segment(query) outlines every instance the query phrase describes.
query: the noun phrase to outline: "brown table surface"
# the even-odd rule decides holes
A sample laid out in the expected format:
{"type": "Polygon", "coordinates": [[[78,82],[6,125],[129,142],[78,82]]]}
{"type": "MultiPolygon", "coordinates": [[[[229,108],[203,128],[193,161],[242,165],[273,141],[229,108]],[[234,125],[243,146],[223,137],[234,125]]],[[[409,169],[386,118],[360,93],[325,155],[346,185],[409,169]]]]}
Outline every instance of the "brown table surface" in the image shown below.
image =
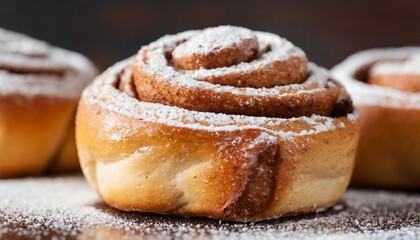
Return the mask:
{"type": "Polygon", "coordinates": [[[334,207],[327,210],[301,216],[283,218],[255,223],[237,223],[212,220],[201,218],[187,218],[163,216],[153,214],[125,213],[106,206],[80,175],[4,180],[0,180],[0,239],[159,239],[317,239],[420,239],[420,192],[415,192],[351,189],[347,192],[342,202],[334,207]]]}

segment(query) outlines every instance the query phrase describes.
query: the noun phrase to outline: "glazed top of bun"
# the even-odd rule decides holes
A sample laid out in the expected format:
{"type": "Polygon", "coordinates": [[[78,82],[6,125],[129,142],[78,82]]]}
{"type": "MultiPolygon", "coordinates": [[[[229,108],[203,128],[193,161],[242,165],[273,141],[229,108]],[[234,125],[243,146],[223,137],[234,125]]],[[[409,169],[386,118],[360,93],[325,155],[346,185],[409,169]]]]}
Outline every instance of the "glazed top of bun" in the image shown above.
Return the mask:
{"type": "Polygon", "coordinates": [[[83,56],[77,53],[55,47],[43,42],[29,37],[25,35],[13,32],[0,28],[0,95],[17,94],[27,96],[43,95],[70,98],[74,98],[78,97],[85,86],[93,79],[96,74],[96,70],[93,64],[83,56]]]}

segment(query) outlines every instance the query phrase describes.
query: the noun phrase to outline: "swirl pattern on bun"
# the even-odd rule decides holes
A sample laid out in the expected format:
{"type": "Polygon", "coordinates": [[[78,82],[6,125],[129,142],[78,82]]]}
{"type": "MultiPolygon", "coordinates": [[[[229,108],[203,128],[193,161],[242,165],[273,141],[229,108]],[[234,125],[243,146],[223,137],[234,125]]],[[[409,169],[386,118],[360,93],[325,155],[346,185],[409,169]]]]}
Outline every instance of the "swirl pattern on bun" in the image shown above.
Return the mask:
{"type": "Polygon", "coordinates": [[[187,216],[198,216],[239,221],[252,221],[312,211],[320,207],[330,206],[339,201],[349,182],[358,135],[357,116],[353,114],[351,99],[340,84],[330,78],[327,71],[307,61],[305,54],[291,43],[273,34],[258,32],[238,27],[224,26],[166,36],[142,48],[136,56],[116,64],[101,75],[85,91],[80,102],[77,117],[77,143],[83,171],[90,184],[99,192],[105,202],[121,210],[149,212],[187,216]]]}

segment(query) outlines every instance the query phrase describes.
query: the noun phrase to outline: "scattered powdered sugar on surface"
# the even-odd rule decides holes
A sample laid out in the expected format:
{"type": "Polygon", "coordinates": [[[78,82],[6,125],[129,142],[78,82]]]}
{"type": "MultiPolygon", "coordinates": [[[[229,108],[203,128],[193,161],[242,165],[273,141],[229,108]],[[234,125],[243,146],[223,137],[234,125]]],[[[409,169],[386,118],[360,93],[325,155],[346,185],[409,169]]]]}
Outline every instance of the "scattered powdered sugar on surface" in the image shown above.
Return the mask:
{"type": "Polygon", "coordinates": [[[354,78],[354,74],[362,67],[369,65],[379,60],[390,59],[406,59],[413,55],[420,55],[420,48],[414,47],[406,47],[404,48],[372,49],[357,53],[349,57],[341,63],[337,65],[331,70],[331,74],[344,85],[350,94],[355,104],[372,105],[377,105],[387,107],[391,107],[411,109],[420,109],[420,94],[414,93],[403,92],[395,89],[372,85],[362,82],[354,78]]]}
{"type": "Polygon", "coordinates": [[[41,41],[33,39],[27,36],[2,29],[0,29],[0,94],[4,95],[11,94],[21,94],[29,97],[36,95],[44,95],[64,97],[78,97],[89,82],[91,82],[96,74],[96,70],[92,63],[80,54],[51,46],[41,41]],[[14,71],[9,71],[8,68],[17,69],[25,69],[24,74],[14,71]],[[45,71],[45,73],[36,73],[40,70],[45,71]],[[31,72],[32,68],[37,71],[31,72]],[[47,74],[50,72],[54,74],[47,74]]]}
{"type": "Polygon", "coordinates": [[[106,206],[84,180],[82,176],[76,175],[64,176],[5,180],[0,181],[0,239],[7,239],[67,239],[214,239],[372,239],[418,239],[420,235],[420,193],[391,191],[350,189],[346,194],[343,201],[334,207],[321,212],[295,217],[288,217],[254,223],[238,223],[198,218],[185,218],[136,213],[124,213],[106,206]]]}

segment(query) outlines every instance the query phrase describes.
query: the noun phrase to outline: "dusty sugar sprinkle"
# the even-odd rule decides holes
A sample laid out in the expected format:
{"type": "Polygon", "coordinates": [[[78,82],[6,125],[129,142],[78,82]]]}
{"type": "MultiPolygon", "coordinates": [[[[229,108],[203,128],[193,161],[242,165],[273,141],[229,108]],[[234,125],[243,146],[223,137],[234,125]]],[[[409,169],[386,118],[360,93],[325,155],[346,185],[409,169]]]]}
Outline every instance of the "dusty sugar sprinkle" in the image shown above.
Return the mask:
{"type": "MultiPolygon", "coordinates": [[[[153,103],[139,101],[128,94],[121,93],[118,89],[115,88],[118,82],[119,73],[131,63],[132,59],[128,59],[118,63],[110,68],[97,79],[84,93],[84,99],[92,104],[96,104],[106,109],[139,119],[143,119],[147,121],[162,123],[171,126],[176,126],[213,131],[230,131],[242,129],[261,129],[279,137],[293,141],[294,137],[315,134],[320,132],[329,131],[345,127],[345,123],[337,124],[335,119],[329,117],[314,115],[310,117],[302,117],[286,119],[280,118],[257,117],[241,115],[230,115],[218,113],[192,111],[176,107],[153,103]],[[296,122],[296,125],[303,125],[303,130],[294,128],[296,122]]],[[[353,114],[348,114],[349,121],[353,122],[357,120],[357,115],[353,114]]],[[[127,132],[131,129],[127,128],[127,132]]]]}
{"type": "MultiPolygon", "coordinates": [[[[354,102],[359,105],[378,105],[386,107],[409,109],[420,109],[420,94],[403,92],[398,90],[364,83],[354,78],[354,75],[360,68],[378,61],[386,59],[405,59],[413,56],[417,59],[420,54],[420,48],[416,47],[405,47],[403,48],[371,49],[354,54],[336,66],[331,71],[332,75],[343,83],[346,88],[351,94],[354,102]]],[[[407,66],[402,68],[393,66],[385,71],[401,71],[407,73],[414,72],[415,64],[407,66]]]]}
{"type": "Polygon", "coordinates": [[[416,56],[416,54],[409,56],[406,60],[392,61],[386,61],[380,62],[374,65],[371,70],[371,74],[379,75],[394,74],[413,74],[415,75],[420,74],[420,55],[418,52],[416,56]]]}
{"type": "MultiPolygon", "coordinates": [[[[294,57],[302,57],[306,55],[301,49],[295,46],[289,41],[274,34],[255,31],[255,35],[260,43],[264,46],[270,45],[271,50],[258,59],[251,62],[242,62],[234,66],[211,69],[200,69],[193,71],[180,72],[169,66],[164,53],[173,51],[176,47],[176,43],[188,39],[197,34],[197,31],[187,31],[179,34],[165,36],[141,49],[134,64],[142,69],[149,74],[175,85],[183,86],[191,88],[198,87],[196,88],[211,89],[217,92],[230,92],[236,95],[245,95],[274,96],[283,95],[287,92],[290,94],[301,94],[313,91],[317,91],[314,86],[321,88],[325,85],[325,81],[327,77],[327,72],[314,64],[310,64],[309,68],[314,72],[304,84],[294,84],[269,88],[239,88],[229,86],[214,84],[198,80],[206,78],[211,76],[218,77],[234,74],[240,74],[247,72],[255,71],[259,69],[270,69],[273,62],[278,61],[286,61],[294,57]],[[143,54],[147,52],[147,61],[143,61],[143,54]]],[[[211,45],[209,43],[204,45],[211,45]]]]}
{"type": "Polygon", "coordinates": [[[82,91],[96,75],[96,71],[93,65],[84,57],[77,53],[51,46],[43,42],[24,35],[8,31],[0,28],[0,95],[10,95],[17,94],[29,97],[40,95],[54,96],[66,98],[70,98],[79,97],[82,91]]]}
{"type": "Polygon", "coordinates": [[[152,214],[124,213],[111,208],[102,203],[97,195],[88,185],[82,176],[70,176],[20,179],[12,180],[4,180],[0,182],[0,239],[18,238],[23,239],[50,239],[55,236],[59,239],[158,239],[253,239],[257,238],[270,239],[383,239],[418,239],[420,235],[420,193],[391,192],[376,190],[349,190],[342,203],[329,210],[298,217],[290,217],[256,223],[236,223],[198,218],[187,218],[160,216],[152,214]]]}
{"type": "Polygon", "coordinates": [[[248,29],[240,27],[224,26],[219,27],[204,29],[202,33],[195,36],[185,43],[181,44],[177,47],[175,49],[173,53],[174,57],[182,57],[187,55],[198,54],[208,54],[214,51],[222,49],[229,48],[233,46],[238,45],[245,39],[251,39],[254,37],[252,31],[248,29]]]}

